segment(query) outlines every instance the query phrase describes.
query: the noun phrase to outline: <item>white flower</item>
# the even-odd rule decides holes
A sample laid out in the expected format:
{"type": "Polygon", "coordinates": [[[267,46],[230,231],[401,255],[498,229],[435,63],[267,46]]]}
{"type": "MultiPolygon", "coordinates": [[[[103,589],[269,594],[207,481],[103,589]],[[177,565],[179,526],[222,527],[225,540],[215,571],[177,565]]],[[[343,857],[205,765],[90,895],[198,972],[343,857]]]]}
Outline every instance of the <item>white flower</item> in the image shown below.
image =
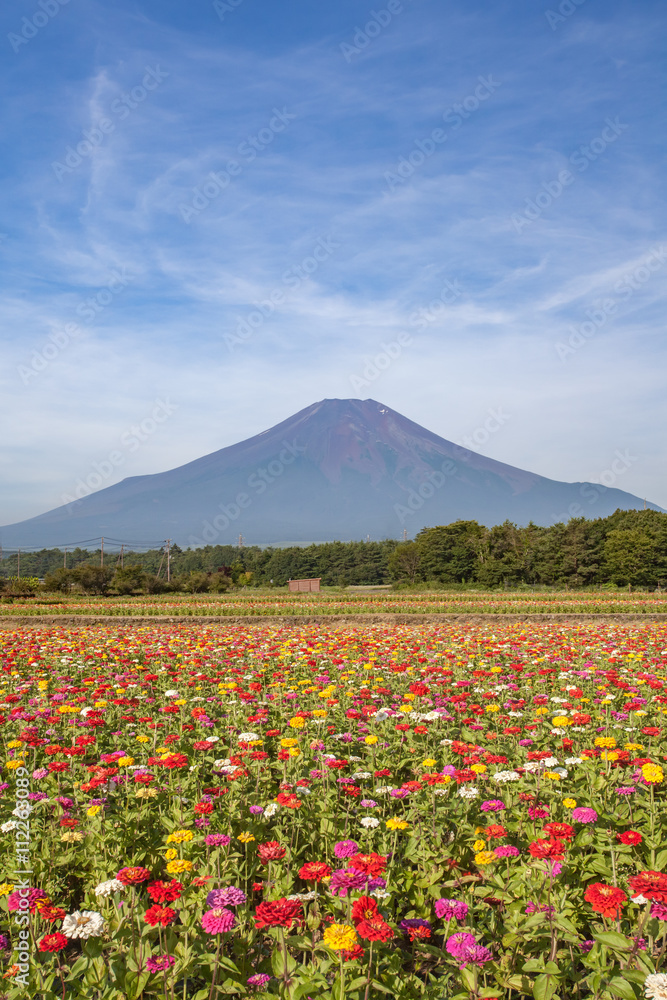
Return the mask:
{"type": "Polygon", "coordinates": [[[239,734],[238,739],[239,741],[250,742],[258,740],[260,738],[257,734],[250,732],[244,733],[239,734]]]}
{"type": "Polygon", "coordinates": [[[32,806],[28,801],[24,800],[12,811],[12,814],[22,819],[26,819],[30,814],[34,810],[32,806]]]}
{"type": "Polygon", "coordinates": [[[443,746],[447,746],[451,745],[453,741],[450,739],[445,739],[441,740],[439,745],[443,746]]]}
{"type": "Polygon", "coordinates": [[[358,762],[362,760],[363,758],[356,756],[351,756],[347,759],[351,762],[358,762]]]}
{"type": "Polygon", "coordinates": [[[545,759],[541,762],[543,766],[547,768],[551,768],[559,763],[558,759],[554,757],[550,757],[545,759]]]}
{"type": "Polygon", "coordinates": [[[287,897],[288,900],[293,901],[310,901],[315,900],[317,893],[313,890],[306,892],[293,894],[287,897]]]}
{"type": "Polygon", "coordinates": [[[219,768],[226,767],[231,764],[231,760],[228,758],[221,758],[214,761],[214,767],[219,768]]]}
{"type": "Polygon", "coordinates": [[[378,787],[374,790],[374,794],[387,794],[394,790],[394,786],[382,786],[378,787]]]}
{"type": "Polygon", "coordinates": [[[366,779],[372,777],[371,772],[364,771],[354,772],[351,777],[354,779],[366,779]]]}
{"type": "Polygon", "coordinates": [[[644,985],[644,989],[645,997],[654,1000],[667,1000],[667,974],[663,973],[655,973],[647,976],[644,985]]]}
{"type": "Polygon", "coordinates": [[[206,742],[213,744],[219,741],[220,738],[216,736],[210,736],[206,738],[206,742]]]}
{"type": "Polygon", "coordinates": [[[568,772],[565,768],[561,767],[557,767],[552,769],[554,773],[559,775],[563,778],[568,776],[568,772]]]}
{"type": "Polygon", "coordinates": [[[108,896],[117,891],[123,891],[126,887],[123,882],[117,879],[110,879],[112,880],[105,881],[96,886],[94,890],[96,896],[108,897],[108,896]]]}
{"type": "Polygon", "coordinates": [[[439,796],[443,796],[447,794],[447,790],[443,788],[435,788],[434,791],[434,795],[439,796]]]}
{"type": "Polygon", "coordinates": [[[511,711],[507,714],[511,717],[518,718],[522,718],[524,714],[524,713],[521,712],[511,711]]]}
{"type": "Polygon", "coordinates": [[[520,775],[516,771],[508,770],[496,772],[492,777],[495,781],[501,783],[520,780],[520,775]]]}
{"type": "Polygon", "coordinates": [[[570,766],[582,763],[582,758],[578,757],[570,757],[565,760],[565,764],[570,766]]]}
{"type": "MultiPolygon", "coordinates": [[[[525,771],[531,772],[535,772],[541,769],[541,763],[537,761],[528,761],[523,766],[525,771]]],[[[497,775],[493,775],[498,781],[497,775]]],[[[507,773],[505,772],[499,772],[502,773],[507,773]]]]}
{"type": "Polygon", "coordinates": [[[479,791],[477,787],[471,786],[462,785],[457,792],[460,797],[471,799],[479,796],[479,791]]]}
{"type": "Polygon", "coordinates": [[[7,833],[12,831],[18,827],[18,822],[13,820],[9,820],[0,826],[0,831],[3,833],[7,833]]]}
{"type": "Polygon", "coordinates": [[[376,817],[366,816],[361,819],[360,822],[363,827],[367,829],[374,829],[379,826],[379,821],[376,817]]]}
{"type": "Polygon", "coordinates": [[[165,697],[170,698],[178,698],[180,693],[176,690],[170,689],[172,690],[167,690],[165,693],[165,697]]]}
{"type": "Polygon", "coordinates": [[[638,905],[645,905],[650,901],[641,894],[638,895],[631,897],[633,902],[638,905]]]}
{"type": "Polygon", "coordinates": [[[378,888],[371,891],[370,895],[378,899],[382,900],[390,898],[390,893],[383,889],[378,888]]]}
{"type": "Polygon", "coordinates": [[[277,803],[273,802],[267,805],[264,810],[263,816],[266,818],[271,818],[278,811],[279,807],[277,803]]]}
{"type": "Polygon", "coordinates": [[[103,933],[105,926],[104,919],[101,914],[94,911],[80,911],[76,910],[73,914],[69,914],[64,918],[61,931],[68,938],[79,938],[83,940],[90,938],[92,936],[98,936],[103,933]]]}

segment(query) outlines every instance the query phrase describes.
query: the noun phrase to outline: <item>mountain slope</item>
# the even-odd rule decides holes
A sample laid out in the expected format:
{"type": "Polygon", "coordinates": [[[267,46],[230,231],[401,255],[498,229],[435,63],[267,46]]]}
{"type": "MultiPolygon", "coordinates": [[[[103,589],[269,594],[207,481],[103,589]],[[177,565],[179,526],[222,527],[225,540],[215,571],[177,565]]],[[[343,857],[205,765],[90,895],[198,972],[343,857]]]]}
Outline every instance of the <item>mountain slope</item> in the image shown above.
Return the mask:
{"type": "Polygon", "coordinates": [[[169,537],[180,546],[233,543],[242,532],[248,544],[273,544],[358,538],[402,537],[404,528],[411,537],[424,526],[471,518],[490,526],[508,519],[522,525],[531,520],[545,526],[573,516],[604,517],[616,510],[643,507],[643,501],[622,491],[584,483],[561,483],[495,461],[451,443],[374,400],[322,400],[256,436],[163,473],[131,478],[37,517],[0,528],[0,539],[4,547],[62,545],[102,535],[123,540],[158,540],[169,537]]]}

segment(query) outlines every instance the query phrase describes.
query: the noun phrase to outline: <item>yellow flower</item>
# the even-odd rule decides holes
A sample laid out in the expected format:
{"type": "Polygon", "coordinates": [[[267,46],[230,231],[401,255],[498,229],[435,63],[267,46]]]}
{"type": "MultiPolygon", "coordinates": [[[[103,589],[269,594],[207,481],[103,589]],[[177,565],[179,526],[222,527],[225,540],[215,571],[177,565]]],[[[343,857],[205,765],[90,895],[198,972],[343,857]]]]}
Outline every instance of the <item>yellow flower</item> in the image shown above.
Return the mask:
{"type": "Polygon", "coordinates": [[[409,704],[401,704],[403,705],[399,706],[399,711],[403,713],[408,713],[413,711],[413,706],[409,704]]]}
{"type": "Polygon", "coordinates": [[[15,739],[10,741],[7,745],[7,749],[15,749],[23,745],[24,741],[20,739],[15,739]]]}
{"type": "Polygon", "coordinates": [[[150,737],[146,735],[139,735],[136,737],[136,741],[141,743],[145,743],[150,742],[150,737]]]}
{"type": "Polygon", "coordinates": [[[168,848],[165,853],[165,857],[168,861],[178,858],[178,852],[173,848],[168,848]]]}
{"type": "Polygon", "coordinates": [[[158,793],[157,789],[148,787],[138,787],[135,793],[135,796],[141,798],[149,798],[156,797],[158,793]]]}
{"type": "Polygon", "coordinates": [[[48,687],[48,680],[40,680],[38,683],[38,689],[41,691],[46,690],[48,687]]]}
{"type": "Polygon", "coordinates": [[[495,713],[500,711],[500,706],[497,704],[491,704],[486,706],[485,711],[488,713],[495,713]]]}
{"type": "Polygon", "coordinates": [[[60,840],[69,843],[79,842],[84,839],[84,835],[81,831],[67,830],[61,834],[60,840]]]}
{"type": "Polygon", "coordinates": [[[193,866],[191,861],[184,860],[170,860],[166,867],[167,873],[171,875],[184,873],[191,870],[193,866]]]}
{"type": "Polygon", "coordinates": [[[436,766],[436,760],[431,758],[427,758],[422,762],[422,766],[430,768],[436,766]]]}
{"type": "Polygon", "coordinates": [[[119,766],[129,766],[134,764],[134,758],[130,756],[123,756],[116,761],[119,766]]]}
{"type": "Polygon", "coordinates": [[[295,757],[300,756],[301,752],[298,747],[293,747],[288,749],[288,756],[291,757],[295,757]]]}
{"type": "Polygon", "coordinates": [[[564,798],[563,801],[563,807],[570,809],[574,809],[577,804],[576,800],[572,798],[564,798]]]}
{"type": "Polygon", "coordinates": [[[539,707],[535,710],[534,715],[539,716],[544,715],[548,713],[548,708],[546,707],[539,707]]]}
{"type": "Polygon", "coordinates": [[[243,832],[238,835],[238,840],[244,843],[248,843],[256,840],[255,836],[248,832],[243,832]]]}
{"type": "Polygon", "coordinates": [[[378,741],[378,737],[373,735],[368,735],[370,736],[366,736],[364,740],[365,744],[369,745],[373,745],[377,743],[378,741]]]}
{"type": "Polygon", "coordinates": [[[406,821],[396,818],[392,818],[386,821],[386,827],[391,830],[402,830],[407,828],[408,824],[406,821]]]}
{"type": "Polygon", "coordinates": [[[481,839],[475,841],[472,848],[476,853],[478,853],[484,850],[486,846],[486,841],[481,839]]]}
{"type": "Polygon", "coordinates": [[[490,668],[490,672],[496,674],[494,673],[498,673],[502,672],[502,668],[498,666],[497,666],[490,668]]]}
{"type": "Polygon", "coordinates": [[[13,891],[14,887],[11,883],[2,883],[0,886],[0,897],[7,895],[13,891]]]}
{"type": "Polygon", "coordinates": [[[320,710],[313,710],[313,716],[317,718],[324,718],[328,715],[327,714],[326,710],[318,709],[320,710]]]}
{"type": "Polygon", "coordinates": [[[600,756],[602,760],[614,761],[618,759],[619,755],[617,751],[613,750],[603,750],[600,756]]]}
{"type": "Polygon", "coordinates": [[[305,726],[305,720],[299,716],[295,716],[289,720],[289,726],[294,729],[301,728],[305,726]]]}
{"type": "Polygon", "coordinates": [[[281,748],[289,748],[297,746],[298,741],[295,739],[287,738],[283,738],[280,742],[281,748]]]}
{"type": "Polygon", "coordinates": [[[177,706],[182,706],[186,704],[186,699],[177,699],[175,700],[174,700],[173,704],[177,706]]]}
{"type": "Polygon", "coordinates": [[[542,776],[547,779],[557,781],[561,780],[561,776],[557,772],[549,771],[545,771],[542,776]]]}
{"type": "Polygon", "coordinates": [[[491,864],[496,860],[496,855],[494,850],[485,850],[476,854],[474,859],[476,864],[480,866],[491,864]]]}
{"type": "Polygon", "coordinates": [[[170,752],[168,747],[164,746],[160,746],[156,748],[156,753],[165,754],[166,754],[170,752]]]}
{"type": "Polygon", "coordinates": [[[20,760],[10,760],[5,763],[5,767],[10,770],[16,770],[20,768],[25,766],[25,761],[18,759],[20,760]]]}
{"type": "Polygon", "coordinates": [[[352,950],[355,946],[357,942],[357,935],[353,927],[343,924],[337,924],[335,923],[328,926],[325,930],[323,936],[324,945],[335,951],[352,950]]]}
{"type": "Polygon", "coordinates": [[[599,737],[595,739],[594,744],[597,748],[611,749],[615,748],[617,744],[616,740],[610,737],[599,737]]]}
{"type": "Polygon", "coordinates": [[[642,766],[642,775],[645,781],[651,784],[658,783],[662,783],[664,776],[663,769],[658,765],[651,763],[642,766]]]}
{"type": "Polygon", "coordinates": [[[568,717],[564,716],[557,716],[552,719],[552,725],[555,727],[561,727],[573,725],[571,721],[568,717]]]}
{"type": "Polygon", "coordinates": [[[97,805],[93,805],[88,808],[86,812],[87,816],[91,817],[95,817],[101,810],[101,806],[97,805]]]}
{"type": "Polygon", "coordinates": [[[473,764],[470,769],[477,774],[484,774],[487,770],[487,766],[482,764],[473,764]]]}
{"type": "Polygon", "coordinates": [[[643,745],[638,743],[627,743],[623,746],[626,751],[643,751],[643,745]]]}
{"type": "Polygon", "coordinates": [[[193,831],[182,829],[181,830],[177,830],[168,835],[166,842],[169,843],[178,843],[178,844],[190,842],[194,836],[193,831]]]}

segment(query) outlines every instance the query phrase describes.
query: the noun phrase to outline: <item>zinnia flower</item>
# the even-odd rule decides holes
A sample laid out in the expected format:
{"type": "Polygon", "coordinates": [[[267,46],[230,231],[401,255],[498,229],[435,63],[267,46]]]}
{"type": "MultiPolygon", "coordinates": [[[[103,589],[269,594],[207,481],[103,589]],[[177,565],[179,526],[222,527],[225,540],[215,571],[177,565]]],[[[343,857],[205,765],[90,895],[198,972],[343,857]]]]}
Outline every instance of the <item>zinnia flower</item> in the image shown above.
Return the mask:
{"type": "Polygon", "coordinates": [[[291,928],[294,922],[300,920],[303,914],[301,902],[295,901],[289,901],[285,897],[271,902],[262,902],[258,904],[255,915],[257,928],[268,927],[280,927],[291,928]]]}
{"type": "Polygon", "coordinates": [[[226,933],[233,929],[236,923],[236,916],[232,911],[222,907],[216,907],[202,914],[202,927],[207,934],[217,934],[226,933]]]}
{"type": "Polygon", "coordinates": [[[258,845],[257,853],[261,861],[266,864],[271,861],[282,860],[286,854],[286,849],[280,845],[277,841],[270,841],[258,845]]]}
{"type": "Polygon", "coordinates": [[[176,917],[176,913],[172,908],[159,906],[159,904],[155,904],[147,910],[144,916],[145,921],[152,926],[159,924],[165,927],[172,923],[176,917]]]}
{"type": "Polygon", "coordinates": [[[343,859],[351,857],[359,851],[359,846],[354,840],[344,840],[336,843],[334,846],[334,853],[337,859],[343,859]]]}
{"type": "Polygon", "coordinates": [[[655,973],[647,976],[644,982],[644,989],[645,997],[651,1000],[667,1000],[667,974],[663,973],[655,973]]]}
{"type": "Polygon", "coordinates": [[[65,917],[61,929],[62,933],[68,938],[85,940],[93,936],[98,936],[102,934],[105,926],[103,917],[99,913],[92,911],[77,911],[65,917]]]}
{"type": "Polygon", "coordinates": [[[627,880],[634,896],[640,894],[648,900],[667,904],[667,875],[653,870],[641,871],[638,875],[631,877],[627,880]]]}
{"type": "Polygon", "coordinates": [[[175,957],[168,955],[162,955],[164,956],[151,957],[146,960],[146,969],[152,973],[165,971],[172,967],[175,963],[175,957]]]}
{"type": "Polygon", "coordinates": [[[160,880],[150,883],[147,887],[147,891],[151,898],[156,903],[161,903],[174,901],[179,899],[184,889],[184,885],[176,880],[171,880],[169,883],[160,880]]]}
{"type": "Polygon", "coordinates": [[[468,911],[468,906],[465,902],[443,898],[435,901],[434,907],[436,914],[439,918],[448,920],[452,919],[456,919],[460,921],[466,918],[468,911]]]}
{"type": "Polygon", "coordinates": [[[593,910],[600,913],[604,917],[616,918],[620,914],[620,910],[627,900],[627,896],[624,890],[599,882],[589,885],[584,895],[585,900],[591,903],[593,910]]]}
{"type": "Polygon", "coordinates": [[[126,885],[134,885],[142,883],[151,877],[151,873],[148,869],[141,867],[124,867],[117,874],[116,879],[126,885]]]}
{"type": "Polygon", "coordinates": [[[577,822],[586,824],[593,823],[597,820],[598,816],[597,812],[593,808],[585,807],[575,807],[572,813],[572,818],[577,822]]]}
{"type": "Polygon", "coordinates": [[[60,932],[57,932],[52,934],[48,934],[43,937],[39,943],[39,950],[46,952],[56,952],[62,950],[68,943],[68,938],[60,932]]]}
{"type": "Polygon", "coordinates": [[[214,908],[243,905],[246,901],[246,894],[242,889],[232,886],[212,890],[207,896],[206,900],[206,904],[214,908]]]}
{"type": "Polygon", "coordinates": [[[325,862],[309,862],[302,866],[298,873],[299,877],[304,880],[319,882],[323,879],[331,876],[332,870],[325,862]]]}
{"type": "Polygon", "coordinates": [[[331,949],[337,951],[349,950],[353,949],[357,942],[357,935],[354,929],[349,925],[333,923],[326,928],[323,935],[323,941],[326,946],[331,949]]]}

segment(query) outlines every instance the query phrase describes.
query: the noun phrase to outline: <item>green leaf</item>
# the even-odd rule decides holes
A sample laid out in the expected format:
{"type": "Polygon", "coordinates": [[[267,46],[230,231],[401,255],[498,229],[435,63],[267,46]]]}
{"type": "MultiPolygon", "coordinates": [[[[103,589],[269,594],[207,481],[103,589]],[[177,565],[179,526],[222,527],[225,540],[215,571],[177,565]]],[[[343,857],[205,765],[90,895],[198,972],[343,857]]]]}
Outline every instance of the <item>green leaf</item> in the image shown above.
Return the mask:
{"type": "Polygon", "coordinates": [[[551,1000],[558,987],[558,980],[554,977],[547,974],[542,974],[537,977],[533,989],[533,995],[536,1000],[551,1000]]]}
{"type": "Polygon", "coordinates": [[[626,979],[619,977],[615,977],[606,983],[606,989],[610,991],[613,995],[618,997],[622,1000],[637,1000],[638,995],[635,991],[630,983],[626,979]]]}
{"type": "Polygon", "coordinates": [[[607,932],[601,932],[594,936],[596,943],[601,944],[615,951],[620,951],[625,952],[631,950],[631,944],[625,936],[617,932],[611,931],[607,932]]]}
{"type": "Polygon", "coordinates": [[[544,962],[542,958],[533,958],[526,961],[522,967],[522,971],[529,973],[530,972],[545,972],[544,962]]]}
{"type": "Polygon", "coordinates": [[[667,865],[667,849],[666,849],[659,852],[656,858],[656,862],[654,867],[656,871],[663,871],[667,865]]]}

